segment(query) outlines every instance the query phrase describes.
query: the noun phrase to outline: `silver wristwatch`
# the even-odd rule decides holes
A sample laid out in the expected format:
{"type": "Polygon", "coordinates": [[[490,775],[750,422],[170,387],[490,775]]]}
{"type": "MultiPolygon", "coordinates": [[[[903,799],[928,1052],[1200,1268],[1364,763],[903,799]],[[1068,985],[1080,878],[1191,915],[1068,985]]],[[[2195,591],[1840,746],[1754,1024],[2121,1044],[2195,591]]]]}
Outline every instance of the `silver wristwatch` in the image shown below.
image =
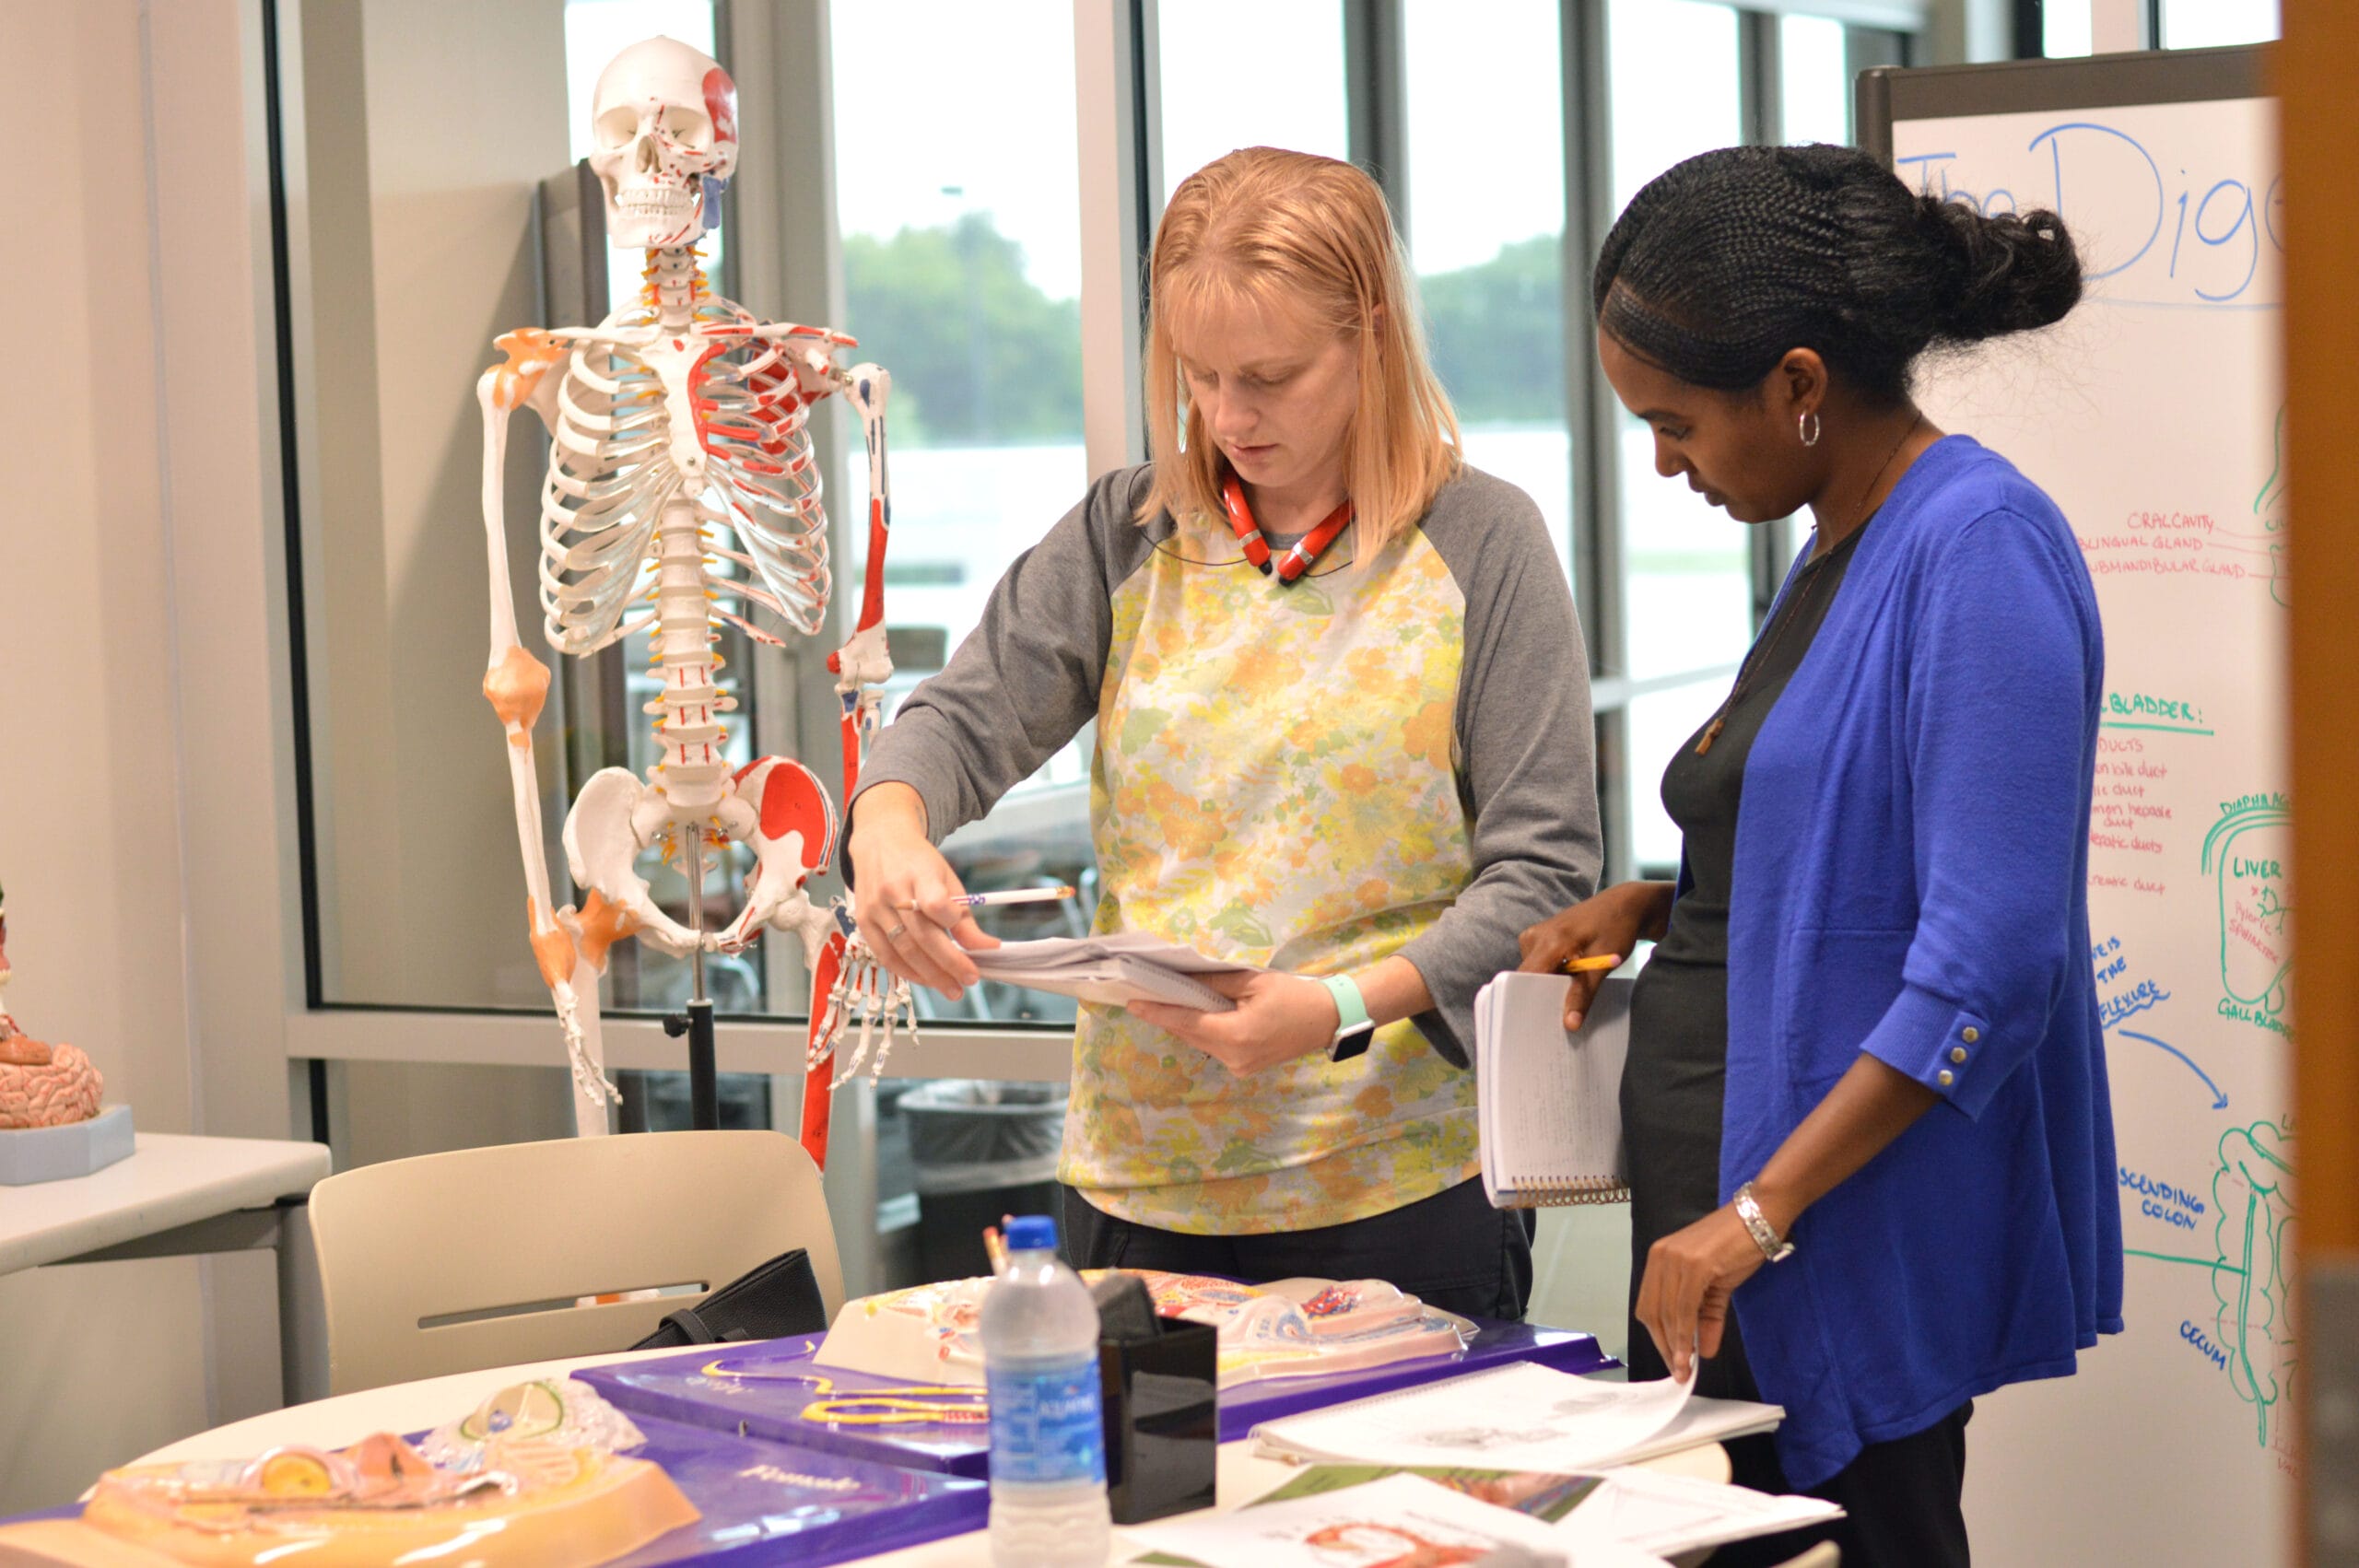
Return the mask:
{"type": "Polygon", "coordinates": [[[1790,1256],[1795,1250],[1794,1243],[1778,1234],[1766,1218],[1753,1192],[1753,1184],[1748,1181],[1738,1188],[1732,1200],[1740,1218],[1767,1262],[1778,1263],[1790,1256]]]}

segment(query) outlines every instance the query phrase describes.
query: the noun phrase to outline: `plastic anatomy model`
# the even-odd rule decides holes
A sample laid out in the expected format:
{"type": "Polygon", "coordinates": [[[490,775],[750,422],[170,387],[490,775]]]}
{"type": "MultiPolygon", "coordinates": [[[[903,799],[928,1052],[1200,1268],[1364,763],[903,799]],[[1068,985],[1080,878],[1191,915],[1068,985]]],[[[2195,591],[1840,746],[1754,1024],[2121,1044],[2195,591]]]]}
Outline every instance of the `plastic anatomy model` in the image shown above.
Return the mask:
{"type": "MultiPolygon", "coordinates": [[[[1462,1350],[1474,1326],[1379,1281],[1283,1281],[1265,1286],[1155,1270],[1129,1270],[1143,1279],[1160,1316],[1212,1325],[1218,1328],[1218,1379],[1224,1389],[1260,1380],[1353,1371],[1462,1350]]],[[[980,1278],[937,1282],[848,1302],[812,1360],[821,1365],[883,1376],[968,1385],[984,1381],[980,1333],[981,1300],[991,1280],[980,1278]]],[[[1107,1271],[1088,1270],[1084,1276],[1094,1282],[1107,1271]]]]}
{"type": "Polygon", "coordinates": [[[170,1562],[242,1567],[294,1560],[322,1568],[445,1561],[486,1565],[595,1564],[621,1558],[699,1518],[698,1510],[658,1464],[620,1453],[646,1441],[630,1422],[580,1385],[545,1383],[504,1390],[466,1421],[436,1430],[424,1452],[395,1434],[379,1432],[340,1450],[283,1445],[249,1459],[135,1466],[103,1474],[77,1519],[45,1519],[0,1527],[0,1562],[87,1564],[93,1568],[170,1562]]]}
{"type": "Polygon", "coordinates": [[[45,1045],[22,1032],[6,1011],[5,991],[12,972],[6,954],[6,893],[0,890],[0,1130],[64,1126],[89,1120],[100,1112],[103,1079],[85,1054],[71,1045],[45,1045]]]}
{"type": "Polygon", "coordinates": [[[723,756],[731,696],[713,647],[724,621],[773,646],[783,640],[750,620],[756,606],[798,636],[821,632],[829,606],[827,525],[806,420],[811,404],[840,392],[859,413],[866,440],[871,497],[864,596],[854,631],[829,660],[842,706],[844,791],[850,798],[864,743],[879,722],[878,687],[891,673],[881,612],[888,521],[885,417],[890,378],[874,364],[839,369],[832,357],[855,341],[827,329],[764,321],[710,291],[696,252],[739,153],[734,82],[710,56],[665,37],[625,49],[604,69],[593,93],[594,170],[603,184],[611,242],[647,252],[642,303],[593,327],[511,332],[497,341],[509,358],[479,380],[486,439],[483,501],[490,571],[491,651],[484,690],[506,729],[534,949],[566,1036],[581,1133],[604,1132],[612,1087],[604,1075],[596,991],[613,942],[632,935],[691,962],[700,1006],[704,954],[741,952],[769,928],[799,937],[812,979],[802,1141],[824,1164],[829,1091],[874,1050],[877,1071],[912,1009],[909,989],[876,966],[842,907],[815,908],[804,884],[833,855],[839,820],[826,785],[799,761],[769,755],[732,771],[723,756]],[[644,629],[663,692],[648,705],[662,754],[644,782],[625,768],[605,768],[586,780],[568,816],[562,838],[581,906],[555,907],[545,855],[530,738],[551,673],[518,639],[508,574],[500,494],[508,419],[520,405],[538,412],[554,439],[540,506],[540,596],[547,641],[561,653],[584,657],[644,629]],[[706,926],[700,888],[717,844],[749,844],[757,862],[743,911],[720,930],[706,926]],[[687,876],[689,921],[684,926],[657,907],[633,862],[650,848],[687,876]],[[840,1077],[829,1077],[836,1039],[856,1024],[859,1045],[840,1077]]]}

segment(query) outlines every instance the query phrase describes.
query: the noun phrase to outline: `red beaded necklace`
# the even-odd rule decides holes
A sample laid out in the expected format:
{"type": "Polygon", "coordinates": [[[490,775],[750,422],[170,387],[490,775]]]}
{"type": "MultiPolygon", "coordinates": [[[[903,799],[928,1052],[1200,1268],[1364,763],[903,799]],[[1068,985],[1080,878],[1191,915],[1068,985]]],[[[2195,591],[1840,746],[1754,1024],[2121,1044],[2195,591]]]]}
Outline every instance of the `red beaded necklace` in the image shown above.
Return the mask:
{"type": "MultiPolygon", "coordinates": [[[[1290,584],[1300,578],[1351,521],[1353,513],[1348,498],[1275,561],[1274,574],[1282,584],[1290,584]]],[[[1240,483],[1233,474],[1224,482],[1223,498],[1227,519],[1248,558],[1265,576],[1273,575],[1271,549],[1246,500],[1240,483]]]]}

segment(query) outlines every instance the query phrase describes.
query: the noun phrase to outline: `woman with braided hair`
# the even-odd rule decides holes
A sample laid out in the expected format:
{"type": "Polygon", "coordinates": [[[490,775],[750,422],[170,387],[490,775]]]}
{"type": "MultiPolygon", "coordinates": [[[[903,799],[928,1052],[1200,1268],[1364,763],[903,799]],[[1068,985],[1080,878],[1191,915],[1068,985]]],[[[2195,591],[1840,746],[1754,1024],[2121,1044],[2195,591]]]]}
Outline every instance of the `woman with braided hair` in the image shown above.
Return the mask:
{"type": "MultiPolygon", "coordinates": [[[[1527,969],[1658,942],[1637,984],[1622,1102],[1633,1192],[1633,1375],[1697,1375],[1703,1391],[1785,1406],[1775,1441],[1733,1444],[1740,1481],[1837,1500],[1846,1565],[1965,1563],[1964,1433],[1974,1397],[2013,1381],[2071,1374],[2078,1352],[2120,1327],[2121,1260],[2110,1112],[2089,948],[2085,860],[2103,669],[2098,612],[2076,541],[2052,500],[1995,451],[1933,428],[1909,395],[1920,356],[2052,323],[2080,299],[2081,264],[2053,213],[1989,216],[1913,193],[1864,153],[1815,146],[1726,148],[1679,164],[1637,193],[1605,240],[1591,282],[1601,357],[1618,397],[1653,430],[1658,468],[1749,524],[1809,510],[1816,526],[1722,705],[1670,762],[1661,795],[1684,840],[1679,880],[1613,886],[1523,934],[1527,969]]],[[[1781,1561],[1798,1543],[1783,1539],[1727,1561],[1781,1561]]],[[[1567,1024],[1588,1005],[1595,981],[1577,976],[1567,1024]]]]}

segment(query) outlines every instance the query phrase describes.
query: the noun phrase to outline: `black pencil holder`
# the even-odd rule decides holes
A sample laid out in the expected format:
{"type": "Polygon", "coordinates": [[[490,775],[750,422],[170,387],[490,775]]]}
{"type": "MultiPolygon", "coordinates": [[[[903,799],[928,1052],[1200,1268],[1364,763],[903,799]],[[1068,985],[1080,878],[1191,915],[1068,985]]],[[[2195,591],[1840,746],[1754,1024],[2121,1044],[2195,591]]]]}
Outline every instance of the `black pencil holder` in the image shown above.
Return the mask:
{"type": "Polygon", "coordinates": [[[1108,1491],[1111,1518],[1116,1525],[1134,1525],[1212,1505],[1215,1500],[1217,1443],[1217,1330],[1210,1325],[1158,1317],[1152,1337],[1121,1340],[1100,1339],[1099,1349],[1108,1491]]]}

